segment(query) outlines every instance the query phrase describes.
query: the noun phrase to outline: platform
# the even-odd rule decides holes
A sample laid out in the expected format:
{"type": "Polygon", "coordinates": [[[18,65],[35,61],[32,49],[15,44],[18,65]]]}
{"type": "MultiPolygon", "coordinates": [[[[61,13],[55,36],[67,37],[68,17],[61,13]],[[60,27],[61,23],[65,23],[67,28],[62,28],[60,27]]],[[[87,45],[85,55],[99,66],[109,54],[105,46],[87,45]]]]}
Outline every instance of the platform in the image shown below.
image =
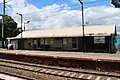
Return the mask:
{"type": "Polygon", "coordinates": [[[14,77],[9,75],[3,74],[0,73],[0,80],[24,80],[26,79],[17,78],[19,77],[14,77]]]}
{"type": "Polygon", "coordinates": [[[78,52],[65,52],[59,51],[61,52],[55,51],[40,51],[26,50],[0,50],[0,54],[8,54],[19,55],[32,56],[47,57],[54,58],[67,59],[82,60],[89,60],[98,61],[113,62],[120,62],[120,53],[119,52],[116,54],[101,53],[90,53],[86,52],[88,53],[78,52]]]}

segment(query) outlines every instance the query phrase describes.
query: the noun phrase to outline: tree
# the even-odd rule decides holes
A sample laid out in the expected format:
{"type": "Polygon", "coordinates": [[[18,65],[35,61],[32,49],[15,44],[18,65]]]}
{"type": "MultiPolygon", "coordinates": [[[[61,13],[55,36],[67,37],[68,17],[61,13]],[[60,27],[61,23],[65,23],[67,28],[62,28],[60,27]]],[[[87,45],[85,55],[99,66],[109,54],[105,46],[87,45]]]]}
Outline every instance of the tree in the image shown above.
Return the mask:
{"type": "Polygon", "coordinates": [[[120,0],[112,0],[111,3],[112,4],[116,7],[114,8],[120,8],[120,0]]]}
{"type": "MultiPolygon", "coordinates": [[[[17,28],[17,23],[13,20],[11,16],[5,15],[4,18],[4,38],[10,37],[14,37],[18,35],[20,32],[19,33],[19,28],[17,28]]],[[[0,21],[0,34],[1,38],[2,38],[1,34],[2,36],[2,24],[1,26],[2,18],[0,21]]]]}

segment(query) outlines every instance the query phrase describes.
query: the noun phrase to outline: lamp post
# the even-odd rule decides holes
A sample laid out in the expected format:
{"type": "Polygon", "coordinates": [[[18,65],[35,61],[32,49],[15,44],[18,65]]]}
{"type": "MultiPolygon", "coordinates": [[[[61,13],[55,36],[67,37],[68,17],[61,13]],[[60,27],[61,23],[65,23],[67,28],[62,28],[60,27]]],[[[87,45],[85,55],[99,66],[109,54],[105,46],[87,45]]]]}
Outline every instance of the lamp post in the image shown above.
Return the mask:
{"type": "Polygon", "coordinates": [[[80,2],[82,10],[82,27],[83,31],[82,29],[83,33],[83,52],[85,52],[85,47],[86,47],[84,43],[84,15],[83,2],[81,0],[77,0],[80,2]]]}
{"type": "Polygon", "coordinates": [[[4,35],[4,22],[5,10],[5,0],[3,0],[3,15],[1,15],[0,16],[2,16],[2,48],[5,48],[4,43],[4,38],[5,40],[4,35]]]}
{"type": "Polygon", "coordinates": [[[23,19],[23,15],[18,13],[17,13],[21,18],[21,40],[22,38],[22,27],[23,19]]]}
{"type": "Polygon", "coordinates": [[[5,10],[5,0],[3,0],[3,16],[1,13],[0,16],[2,16],[2,48],[5,48],[4,43],[4,38],[5,40],[4,35],[4,22],[5,10]]]}
{"type": "Polygon", "coordinates": [[[27,23],[24,22],[24,32],[25,30],[25,24],[28,24],[30,21],[25,22],[27,23]]]}
{"type": "Polygon", "coordinates": [[[1,13],[0,16],[2,16],[2,48],[4,48],[4,22],[3,15],[1,13]]]}

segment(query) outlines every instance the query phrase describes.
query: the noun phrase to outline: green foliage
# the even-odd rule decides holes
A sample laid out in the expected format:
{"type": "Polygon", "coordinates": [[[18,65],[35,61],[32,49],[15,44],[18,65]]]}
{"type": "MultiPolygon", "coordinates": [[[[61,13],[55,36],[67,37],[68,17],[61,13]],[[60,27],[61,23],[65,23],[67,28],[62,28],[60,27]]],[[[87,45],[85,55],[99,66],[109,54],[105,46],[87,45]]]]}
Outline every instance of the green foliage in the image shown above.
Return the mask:
{"type": "MultiPolygon", "coordinates": [[[[4,18],[4,25],[5,23],[4,30],[4,38],[10,37],[14,37],[18,35],[20,32],[19,33],[19,28],[17,28],[17,23],[12,19],[13,18],[7,15],[5,15],[4,18]]],[[[0,35],[1,37],[2,31],[1,33],[2,27],[1,23],[0,26],[0,33],[1,31],[0,35]]],[[[0,20],[0,24],[1,22],[3,20],[0,20]]]]}
{"type": "Polygon", "coordinates": [[[120,8],[120,0],[112,0],[111,3],[112,4],[116,7],[114,8],[120,8]]]}

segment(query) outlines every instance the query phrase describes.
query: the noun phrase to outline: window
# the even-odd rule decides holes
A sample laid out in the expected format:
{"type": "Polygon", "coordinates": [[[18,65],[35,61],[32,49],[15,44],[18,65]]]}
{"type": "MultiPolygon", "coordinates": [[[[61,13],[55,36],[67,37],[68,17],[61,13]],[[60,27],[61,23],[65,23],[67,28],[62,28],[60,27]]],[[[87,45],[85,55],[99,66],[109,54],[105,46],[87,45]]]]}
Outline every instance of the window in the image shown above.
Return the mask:
{"type": "Polygon", "coordinates": [[[34,44],[37,44],[37,40],[35,38],[34,40],[34,44]]]}
{"type": "Polygon", "coordinates": [[[67,44],[67,39],[65,38],[63,38],[63,44],[67,44]]]}
{"type": "Polygon", "coordinates": [[[40,43],[43,44],[44,44],[44,39],[40,39],[40,43]]]}
{"type": "Polygon", "coordinates": [[[40,39],[37,40],[38,45],[40,45],[40,39]]]}
{"type": "Polygon", "coordinates": [[[54,39],[56,40],[62,40],[62,38],[58,38],[60,37],[56,38],[54,39]]]}
{"type": "Polygon", "coordinates": [[[53,44],[53,39],[50,39],[50,44],[53,44]]]}
{"type": "Polygon", "coordinates": [[[105,37],[94,37],[94,43],[97,44],[101,43],[105,43],[105,37]]]}
{"type": "Polygon", "coordinates": [[[72,38],[72,42],[75,43],[77,42],[77,38],[72,38]]]}
{"type": "Polygon", "coordinates": [[[68,43],[71,43],[72,42],[72,38],[68,38],[68,43]]]}
{"type": "MultiPolygon", "coordinates": [[[[0,41],[0,47],[2,47],[2,41],[0,41]]],[[[9,41],[9,43],[10,43],[10,42],[9,41]]]]}
{"type": "Polygon", "coordinates": [[[48,44],[48,39],[45,39],[45,44],[48,44]]]}
{"type": "Polygon", "coordinates": [[[72,38],[72,48],[77,48],[77,38],[72,38]]]}
{"type": "Polygon", "coordinates": [[[28,46],[31,46],[31,41],[29,39],[28,44],[28,46]]]}
{"type": "Polygon", "coordinates": [[[72,48],[77,48],[77,43],[73,43],[72,46],[72,48]]]}

